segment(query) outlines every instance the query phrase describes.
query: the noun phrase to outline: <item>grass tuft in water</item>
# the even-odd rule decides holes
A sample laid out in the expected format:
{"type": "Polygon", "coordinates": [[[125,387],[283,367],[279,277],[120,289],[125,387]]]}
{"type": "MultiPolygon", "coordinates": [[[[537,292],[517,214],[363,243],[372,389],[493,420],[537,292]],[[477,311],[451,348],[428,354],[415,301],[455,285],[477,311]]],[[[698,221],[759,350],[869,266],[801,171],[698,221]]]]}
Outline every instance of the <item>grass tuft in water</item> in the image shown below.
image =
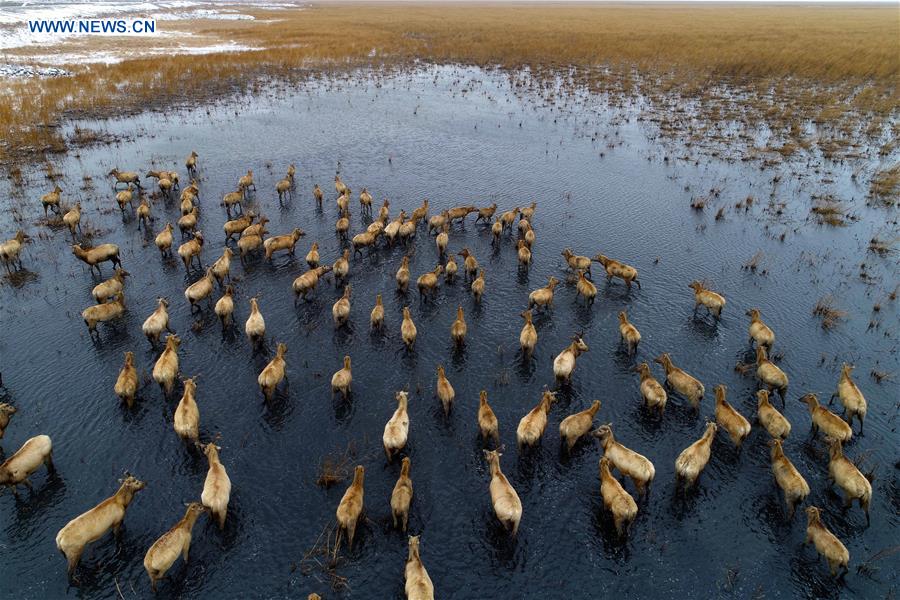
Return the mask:
{"type": "Polygon", "coordinates": [[[847,316],[846,312],[835,307],[835,301],[833,297],[829,296],[825,296],[818,301],[813,309],[813,315],[820,317],[822,320],[821,325],[823,329],[831,329],[847,316]]]}

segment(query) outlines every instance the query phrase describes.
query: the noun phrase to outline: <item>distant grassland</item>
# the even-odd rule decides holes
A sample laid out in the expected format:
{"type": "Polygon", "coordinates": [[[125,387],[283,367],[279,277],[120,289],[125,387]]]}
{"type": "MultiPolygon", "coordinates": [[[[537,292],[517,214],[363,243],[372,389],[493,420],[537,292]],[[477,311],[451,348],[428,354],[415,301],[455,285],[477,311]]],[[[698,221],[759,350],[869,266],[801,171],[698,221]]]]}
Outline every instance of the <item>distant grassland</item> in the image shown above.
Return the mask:
{"type": "Polygon", "coordinates": [[[896,5],[626,4],[374,4],[341,3],[317,5],[301,10],[262,11],[248,6],[240,10],[258,17],[256,21],[159,21],[163,30],[191,32],[213,39],[232,40],[261,50],[194,56],[181,55],[132,59],[118,64],[76,67],[77,75],[68,78],[5,82],[0,94],[0,161],[11,162],[66,148],[57,128],[63,118],[77,116],[109,116],[215,96],[257,83],[260,76],[299,78],[314,72],[367,66],[404,68],[417,59],[435,63],[458,63],[509,69],[529,67],[535,78],[566,72],[573,85],[625,95],[637,92],[659,99],[669,95],[698,99],[710,119],[744,119],[764,121],[786,131],[786,140],[803,147],[802,124],[810,119],[843,127],[845,133],[866,120],[882,124],[900,108],[897,83],[900,78],[900,13],[896,5]],[[724,85],[742,91],[742,106],[727,106],[711,98],[711,87],[724,85]]]}

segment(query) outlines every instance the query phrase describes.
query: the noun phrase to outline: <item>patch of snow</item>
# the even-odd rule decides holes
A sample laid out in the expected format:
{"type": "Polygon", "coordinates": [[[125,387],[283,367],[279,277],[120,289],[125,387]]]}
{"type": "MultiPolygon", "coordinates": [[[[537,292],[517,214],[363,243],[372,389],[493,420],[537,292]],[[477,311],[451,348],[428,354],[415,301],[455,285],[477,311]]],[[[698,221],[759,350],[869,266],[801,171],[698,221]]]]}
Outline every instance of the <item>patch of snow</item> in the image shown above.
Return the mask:
{"type": "Polygon", "coordinates": [[[255,50],[259,49],[257,48],[232,42],[199,46],[174,46],[142,48],[139,52],[113,52],[109,51],[84,53],[61,53],[29,56],[29,60],[52,65],[81,64],[115,64],[127,59],[152,56],[184,54],[189,55],[200,55],[224,52],[237,52],[255,50]]]}
{"type": "Polygon", "coordinates": [[[59,77],[71,75],[69,71],[56,67],[40,67],[28,65],[0,64],[0,78],[23,78],[46,77],[59,77]]]}
{"type": "Polygon", "coordinates": [[[166,14],[158,14],[155,18],[160,21],[189,20],[197,20],[201,19],[216,20],[253,20],[256,18],[251,15],[243,14],[232,12],[223,12],[205,9],[182,12],[177,12],[166,14]]]}

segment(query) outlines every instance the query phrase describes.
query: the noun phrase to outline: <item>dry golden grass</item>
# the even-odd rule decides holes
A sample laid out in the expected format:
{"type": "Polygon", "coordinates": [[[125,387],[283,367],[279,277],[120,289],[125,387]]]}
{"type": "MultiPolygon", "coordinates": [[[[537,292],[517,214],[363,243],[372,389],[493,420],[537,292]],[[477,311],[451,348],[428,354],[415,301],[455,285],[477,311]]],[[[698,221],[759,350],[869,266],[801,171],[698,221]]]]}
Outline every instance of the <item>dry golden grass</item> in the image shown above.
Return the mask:
{"type": "Polygon", "coordinates": [[[900,195],[900,163],[888,168],[878,171],[872,179],[870,185],[870,194],[888,204],[896,204],[900,195]]]}
{"type": "Polygon", "coordinates": [[[838,322],[842,321],[847,315],[846,311],[836,308],[833,296],[826,296],[818,300],[813,310],[813,314],[821,318],[821,325],[823,329],[831,329],[836,326],[838,322]]]}
{"type": "MultiPolygon", "coordinates": [[[[896,83],[900,77],[900,46],[895,5],[838,5],[834,6],[691,4],[655,5],[592,4],[340,4],[317,5],[303,10],[262,11],[248,6],[240,11],[256,15],[257,21],[159,21],[165,31],[189,31],[206,39],[230,40],[262,50],[194,56],[180,55],[133,59],[117,64],[79,67],[74,77],[10,82],[0,92],[0,155],[0,161],[21,160],[35,153],[64,150],[65,144],[55,129],[67,117],[121,114],[244,89],[263,76],[299,78],[316,71],[360,67],[407,67],[416,59],[437,63],[458,63],[512,69],[528,66],[536,79],[567,69],[573,85],[625,94],[638,91],[658,100],[670,95],[699,98],[708,117],[769,123],[803,146],[799,124],[809,119],[836,123],[869,115],[885,117],[895,114],[900,104],[896,83]],[[719,83],[741,92],[741,102],[713,90],[719,83]]],[[[783,155],[795,146],[782,146],[783,155]]]]}
{"type": "Polygon", "coordinates": [[[847,225],[847,220],[846,209],[840,202],[829,196],[827,197],[816,198],[814,203],[810,210],[820,223],[837,227],[847,225]]]}
{"type": "MultiPolygon", "coordinates": [[[[869,241],[868,250],[881,256],[885,256],[891,253],[896,240],[888,240],[882,239],[877,236],[873,236],[869,241]]],[[[880,305],[876,304],[875,312],[876,311],[880,310],[880,305]]]]}

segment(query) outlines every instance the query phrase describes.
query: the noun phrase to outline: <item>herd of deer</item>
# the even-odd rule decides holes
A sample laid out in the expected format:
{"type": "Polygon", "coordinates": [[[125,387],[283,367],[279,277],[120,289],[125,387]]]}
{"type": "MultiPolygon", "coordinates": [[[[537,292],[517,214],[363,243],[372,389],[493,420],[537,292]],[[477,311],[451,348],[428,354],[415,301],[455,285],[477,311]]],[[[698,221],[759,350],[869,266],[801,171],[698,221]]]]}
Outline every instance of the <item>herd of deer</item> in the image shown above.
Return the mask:
{"type": "MultiPolygon", "coordinates": [[[[199,516],[208,511],[224,529],[231,484],[215,443],[200,444],[196,381],[187,377],[174,419],[175,433],[204,452],[210,466],[199,503],[189,503],[184,517],[150,547],[143,562],[154,589],[180,554],[187,561],[192,529],[199,516]]],[[[487,207],[459,206],[428,217],[428,202],[389,221],[390,202],[385,199],[376,220],[349,241],[354,253],[375,248],[377,241],[411,243],[421,221],[434,233],[439,257],[447,255],[449,225],[472,214],[491,228],[495,244],[518,222],[518,258],[524,269],[530,264],[535,237],[532,222],[537,203],[507,211],[495,219],[496,204],[487,207]]],[[[808,484],[784,452],[783,445],[792,424],[770,403],[770,392],[777,391],[784,404],[788,376],[766,357],[775,341],[774,331],[761,320],[758,309],[748,310],[750,343],[756,345],[756,374],[759,381],[757,421],[771,437],[771,465],[775,480],[783,491],[789,519],[810,492],[808,484]]],[[[822,430],[829,450],[828,479],[843,490],[847,507],[856,499],[868,518],[872,491],[871,483],[843,453],[841,444],[851,439],[854,416],[863,428],[866,399],[851,377],[852,366],[845,363],[834,396],[843,404],[849,423],[820,404],[815,394],[805,394],[800,400],[808,405],[814,432],[822,430]]],[[[645,498],[656,473],[652,461],[617,441],[610,423],[593,430],[604,452],[599,464],[601,497],[619,535],[624,537],[640,506],[613,473],[617,471],[632,481],[639,498],[645,498]]],[[[84,548],[111,530],[117,534],[130,502],[146,484],[127,473],[115,495],[66,524],[56,537],[57,546],[68,560],[68,573],[72,578],[84,548]]],[[[752,423],[727,401],[725,385],[715,386],[715,416],[700,439],[688,446],[675,460],[677,487],[692,487],[710,459],[713,439],[721,427],[738,449],[750,432],[752,423]]],[[[243,214],[225,224],[226,243],[237,234],[241,259],[262,247],[268,260],[277,251],[293,252],[303,230],[264,239],[267,219],[241,207],[255,185],[251,169],[222,200],[230,218],[233,208],[243,214]]],[[[123,270],[117,245],[104,243],[87,249],[75,243],[72,254],[98,272],[103,262],[111,262],[116,273],[92,289],[96,303],[81,314],[92,335],[97,335],[97,324],[123,316],[127,271],[123,270]]],[[[482,390],[478,412],[478,426],[484,441],[493,440],[496,450],[483,450],[490,472],[490,494],[497,519],[515,536],[522,517],[522,502],[500,467],[499,422],[482,390]]],[[[655,359],[665,370],[664,384],[659,384],[645,361],[634,368],[640,376],[639,391],[647,408],[662,417],[669,392],[677,393],[698,412],[705,394],[704,384],[678,367],[666,352],[655,359]]],[[[169,327],[168,300],[161,297],[141,329],[155,347],[164,331],[169,333],[151,375],[169,398],[180,375],[178,352],[182,339],[169,327]]],[[[231,248],[226,245],[221,256],[184,293],[193,310],[204,299],[210,303],[217,284],[223,291],[214,308],[224,327],[231,327],[234,308],[230,271],[231,248]]],[[[181,236],[191,236],[176,249],[189,273],[194,260],[202,266],[203,234],[196,228],[200,202],[196,152],[191,154],[185,165],[193,180],[181,193],[181,236]]],[[[37,435],[0,466],[0,485],[31,487],[28,477],[43,464],[52,469],[52,443],[48,435],[37,435]]],[[[592,263],[602,264],[608,282],[615,278],[640,287],[637,269],[601,254],[591,258],[562,251],[567,268],[577,276],[577,293],[591,304],[598,291],[590,276],[592,263]]],[[[306,257],[309,269],[293,281],[295,302],[313,292],[322,276],[332,271],[336,282],[345,282],[350,270],[351,250],[346,249],[333,265],[320,266],[319,245],[314,243],[306,257]]],[[[809,506],[806,543],[813,542],[835,575],[839,568],[846,572],[849,556],[846,547],[823,524],[819,509],[809,506]]],[[[364,503],[364,467],[359,464],[335,514],[351,548],[364,503]]],[[[552,310],[557,277],[550,277],[547,285],[529,293],[519,343],[526,358],[530,358],[539,339],[532,321],[532,310],[552,310]]],[[[515,429],[520,449],[540,443],[557,393],[548,390],[515,429]]],[[[410,424],[407,392],[396,393],[397,409],[384,428],[383,445],[389,462],[405,448],[410,424]]],[[[419,555],[419,537],[410,537],[405,591],[409,598],[433,598],[434,587],[419,555]]],[[[406,531],[413,490],[408,455],[389,501],[395,526],[406,531]]],[[[590,431],[601,403],[596,401],[586,410],[565,417],[559,425],[560,438],[568,451],[590,431]]],[[[579,333],[553,360],[553,372],[558,385],[569,382],[579,356],[590,349],[579,333]]],[[[278,342],[276,354],[259,375],[258,384],[267,401],[285,378],[287,345],[278,342]]],[[[439,285],[441,274],[451,283],[459,268],[452,253],[445,262],[417,278],[418,293],[426,302],[439,285]]],[[[125,352],[125,361],[114,387],[115,394],[131,408],[139,387],[133,352],[125,352]]],[[[485,273],[469,248],[458,253],[476,303],[485,292],[485,273]]],[[[694,312],[702,307],[718,320],[726,304],[725,297],[694,280],[694,312]]],[[[21,231],[0,246],[0,257],[8,270],[22,267],[21,250],[30,237],[21,231]]],[[[263,340],[267,329],[257,298],[251,298],[245,333],[254,348],[263,340]]],[[[338,218],[335,230],[345,241],[349,233],[349,187],[336,175],[338,218]]],[[[142,194],[139,174],[114,170],[109,175],[128,188],[115,197],[122,211],[131,203],[135,187],[142,194]]],[[[448,417],[456,395],[442,365],[437,367],[436,395],[448,417]]],[[[624,311],[619,313],[620,339],[632,356],[642,336],[624,311]]],[[[348,355],[332,379],[332,393],[350,394],[352,382],[352,361],[348,355]]],[[[332,310],[335,326],[343,327],[349,319],[352,287],[348,282],[332,310]]],[[[179,186],[176,172],[152,171],[146,175],[156,179],[161,194],[167,201],[179,186]]],[[[401,338],[411,351],[418,333],[408,306],[403,308],[401,338]]],[[[449,333],[455,344],[464,344],[468,330],[461,305],[449,333]]],[[[171,254],[173,226],[168,222],[154,241],[164,257],[171,254]]],[[[280,201],[294,193],[294,165],[275,187],[280,201]]],[[[81,206],[77,202],[62,217],[73,236],[80,227],[81,206]]],[[[404,256],[395,277],[398,288],[405,292],[411,279],[408,256],[404,256]]],[[[60,187],[41,197],[42,208],[60,213],[60,187]]],[[[384,328],[384,307],[379,293],[370,317],[371,328],[384,328]]],[[[0,404],[0,439],[17,409],[7,404],[0,404]]],[[[372,195],[364,188],[359,198],[362,211],[372,211],[372,195]]],[[[144,218],[138,225],[150,223],[150,204],[142,200],[144,218]]],[[[316,184],[312,195],[320,207],[325,195],[316,184]]]]}

